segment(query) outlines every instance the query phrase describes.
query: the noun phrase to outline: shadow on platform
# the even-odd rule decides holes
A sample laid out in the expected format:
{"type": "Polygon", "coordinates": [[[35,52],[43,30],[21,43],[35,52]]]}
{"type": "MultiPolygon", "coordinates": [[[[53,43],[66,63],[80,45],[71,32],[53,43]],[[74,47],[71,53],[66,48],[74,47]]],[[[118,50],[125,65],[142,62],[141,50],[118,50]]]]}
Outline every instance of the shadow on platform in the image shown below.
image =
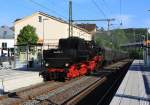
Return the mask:
{"type": "Polygon", "coordinates": [[[143,65],[132,65],[129,69],[129,71],[139,71],[146,72],[150,72],[150,69],[149,71],[148,67],[143,67],[143,65]]]}
{"type": "Polygon", "coordinates": [[[118,97],[131,99],[138,100],[146,101],[150,101],[150,98],[141,97],[137,96],[127,95],[121,94],[117,94],[114,96],[118,97]]]}
{"type": "Polygon", "coordinates": [[[150,96],[150,74],[148,75],[143,75],[144,84],[145,86],[145,90],[148,96],[149,94],[150,96]]]}

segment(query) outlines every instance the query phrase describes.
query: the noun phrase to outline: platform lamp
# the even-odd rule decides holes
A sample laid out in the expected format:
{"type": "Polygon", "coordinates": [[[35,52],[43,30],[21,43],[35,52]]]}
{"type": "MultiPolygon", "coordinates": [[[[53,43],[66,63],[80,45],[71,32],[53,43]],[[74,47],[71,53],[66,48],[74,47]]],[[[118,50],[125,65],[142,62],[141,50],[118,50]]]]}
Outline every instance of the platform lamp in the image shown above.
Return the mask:
{"type": "MultiPolygon", "coordinates": [[[[148,43],[146,43],[146,48],[147,46],[146,50],[147,52],[147,58],[146,56],[147,60],[147,65],[148,63],[148,43]]],[[[148,27],[147,30],[147,38],[146,38],[148,42],[148,34],[150,33],[150,29],[148,27]]],[[[150,10],[146,10],[149,11],[150,13],[150,10]]]]}
{"type": "Polygon", "coordinates": [[[45,21],[49,19],[45,18],[43,20],[43,46],[45,42],[45,21]]]}
{"type": "Polygon", "coordinates": [[[49,19],[45,18],[43,20],[43,45],[41,55],[42,55],[41,58],[41,67],[43,67],[43,52],[45,41],[45,21],[49,19]]]}
{"type": "Polygon", "coordinates": [[[147,34],[146,39],[147,41],[146,46],[147,58],[146,56],[147,62],[147,67],[149,64],[149,57],[148,52],[149,54],[148,47],[148,43],[149,37],[148,36],[150,33],[150,28],[147,28],[147,34]]]}
{"type": "Polygon", "coordinates": [[[146,59],[145,56],[146,58],[145,53],[144,43],[145,41],[145,35],[141,35],[143,39],[142,38],[143,42],[143,55],[144,65],[146,65],[146,59]]]}

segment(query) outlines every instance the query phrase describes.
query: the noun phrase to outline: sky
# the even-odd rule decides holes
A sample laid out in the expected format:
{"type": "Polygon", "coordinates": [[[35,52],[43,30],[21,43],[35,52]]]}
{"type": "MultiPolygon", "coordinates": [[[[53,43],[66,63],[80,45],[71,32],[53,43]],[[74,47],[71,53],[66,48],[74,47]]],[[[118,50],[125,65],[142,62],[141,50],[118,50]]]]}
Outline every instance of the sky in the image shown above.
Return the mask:
{"type": "MultiPolygon", "coordinates": [[[[112,24],[111,28],[120,28],[118,27],[127,28],[146,28],[150,27],[150,11],[147,10],[150,10],[150,0],[121,0],[122,8],[120,12],[120,0],[72,0],[73,2],[73,19],[77,20],[78,19],[102,19],[115,18],[116,20],[112,22],[112,24]],[[121,20],[123,24],[122,26],[119,25],[121,20]]],[[[68,18],[68,0],[0,0],[0,26],[3,25],[13,26],[13,24],[14,20],[28,16],[35,12],[40,11],[47,13],[50,15],[62,18],[65,20],[69,19],[68,18]],[[38,2],[38,3],[43,6],[36,5],[38,4],[33,3],[33,1],[38,2]]],[[[92,23],[96,23],[99,28],[102,27],[107,28],[107,22],[103,21],[99,22],[89,22],[92,23]]]]}

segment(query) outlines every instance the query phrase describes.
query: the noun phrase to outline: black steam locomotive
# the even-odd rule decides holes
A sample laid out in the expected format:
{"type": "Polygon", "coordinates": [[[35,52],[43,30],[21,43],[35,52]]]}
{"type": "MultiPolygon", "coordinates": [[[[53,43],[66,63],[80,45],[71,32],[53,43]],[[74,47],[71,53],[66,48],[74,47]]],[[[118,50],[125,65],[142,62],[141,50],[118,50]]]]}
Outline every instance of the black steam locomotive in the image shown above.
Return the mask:
{"type": "Polygon", "coordinates": [[[95,41],[86,41],[83,39],[76,37],[69,37],[71,38],[64,39],[60,39],[59,42],[58,49],[56,49],[44,50],[43,53],[44,63],[47,70],[41,72],[40,74],[43,76],[44,80],[63,79],[69,78],[68,79],[74,78],[78,76],[87,74],[94,71],[96,66],[98,63],[103,61],[103,58],[101,54],[100,56],[101,50],[94,42],[95,41]]]}

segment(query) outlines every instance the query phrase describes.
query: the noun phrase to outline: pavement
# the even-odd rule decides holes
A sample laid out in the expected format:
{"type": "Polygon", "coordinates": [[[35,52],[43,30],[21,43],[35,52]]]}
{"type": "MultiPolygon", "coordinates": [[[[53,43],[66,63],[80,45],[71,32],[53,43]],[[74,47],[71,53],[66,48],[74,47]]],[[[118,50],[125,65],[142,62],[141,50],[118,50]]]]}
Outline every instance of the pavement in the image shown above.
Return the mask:
{"type": "Polygon", "coordinates": [[[146,67],[144,65],[144,61],[142,60],[134,60],[128,71],[121,84],[112,100],[110,104],[111,105],[150,105],[150,66],[146,67]]]}
{"type": "Polygon", "coordinates": [[[44,82],[43,81],[43,79],[40,75],[39,77],[39,72],[37,71],[28,71],[18,70],[8,69],[10,70],[6,69],[8,70],[0,70],[0,95],[3,95],[4,92],[11,92],[15,90],[23,88],[29,86],[34,85],[40,83],[44,82]]]}

